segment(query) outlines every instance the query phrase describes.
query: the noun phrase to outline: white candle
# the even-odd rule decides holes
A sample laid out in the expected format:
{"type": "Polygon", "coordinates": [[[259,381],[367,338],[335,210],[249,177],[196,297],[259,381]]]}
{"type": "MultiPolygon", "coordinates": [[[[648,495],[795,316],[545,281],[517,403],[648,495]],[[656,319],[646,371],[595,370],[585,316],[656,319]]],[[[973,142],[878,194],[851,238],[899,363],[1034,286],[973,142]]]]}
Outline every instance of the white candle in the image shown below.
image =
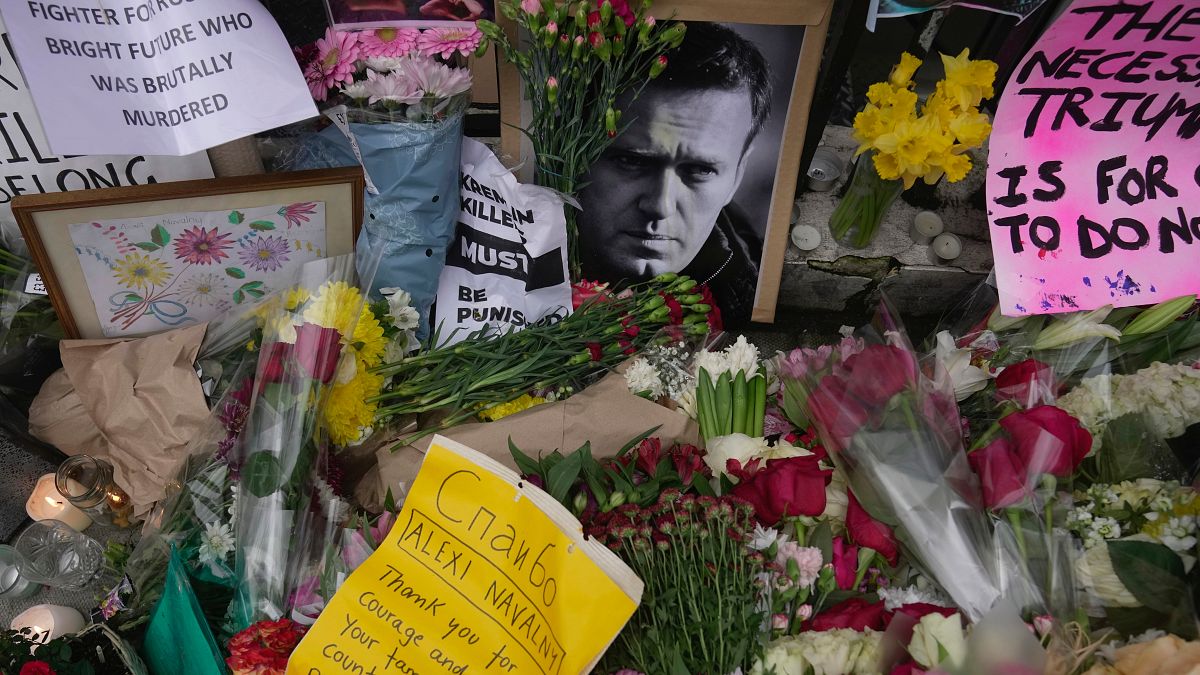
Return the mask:
{"type": "Polygon", "coordinates": [[[801,251],[811,251],[819,247],[822,241],[820,231],[812,225],[796,225],[791,232],[791,240],[801,251]]]}
{"type": "Polygon", "coordinates": [[[39,478],[32,494],[27,501],[26,508],[29,517],[38,521],[50,519],[60,520],[77,531],[83,531],[93,523],[88,515],[71,504],[55,487],[55,474],[47,474],[39,478]]]}
{"type": "Polygon", "coordinates": [[[956,259],[961,253],[961,241],[957,236],[951,233],[942,233],[932,240],[931,248],[938,259],[945,261],[950,261],[956,259]]]}
{"type": "Polygon", "coordinates": [[[944,225],[941,219],[936,213],[929,211],[921,211],[916,216],[910,228],[910,236],[916,244],[929,244],[933,238],[943,233],[944,229],[944,225]]]}
{"type": "Polygon", "coordinates": [[[29,627],[34,633],[34,638],[39,642],[44,643],[62,636],[78,632],[84,628],[85,622],[83,615],[75,609],[63,606],[53,605],[36,605],[26,610],[13,619],[10,628],[18,631],[29,627]]]}

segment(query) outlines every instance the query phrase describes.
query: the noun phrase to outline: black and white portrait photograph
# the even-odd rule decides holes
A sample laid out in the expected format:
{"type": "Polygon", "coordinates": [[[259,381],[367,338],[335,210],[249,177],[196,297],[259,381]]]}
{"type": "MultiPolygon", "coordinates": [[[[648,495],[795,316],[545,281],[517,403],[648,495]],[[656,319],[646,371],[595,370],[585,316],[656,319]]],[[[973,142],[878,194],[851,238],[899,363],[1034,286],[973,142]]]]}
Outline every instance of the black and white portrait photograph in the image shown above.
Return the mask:
{"type": "Polygon", "coordinates": [[[644,280],[664,272],[681,272],[709,285],[727,322],[743,322],[751,316],[791,97],[806,27],[799,25],[764,25],[689,21],[682,47],[670,54],[670,66],[632,101],[617,101],[627,126],[592,167],[578,196],[582,211],[579,221],[581,259],[585,278],[611,282],[644,280]]]}

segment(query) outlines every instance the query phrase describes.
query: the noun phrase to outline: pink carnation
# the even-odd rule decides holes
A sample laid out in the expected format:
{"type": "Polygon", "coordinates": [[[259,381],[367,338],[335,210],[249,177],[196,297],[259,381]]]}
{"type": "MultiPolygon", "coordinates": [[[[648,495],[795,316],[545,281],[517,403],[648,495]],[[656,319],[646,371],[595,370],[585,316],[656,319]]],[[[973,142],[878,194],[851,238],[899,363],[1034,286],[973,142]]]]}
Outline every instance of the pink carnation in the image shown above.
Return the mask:
{"type": "Polygon", "coordinates": [[[420,54],[427,56],[440,56],[444,58],[449,58],[457,53],[467,56],[471,55],[478,47],[483,36],[481,32],[473,23],[468,26],[457,26],[424,30],[417,39],[417,48],[420,54]]]}
{"type": "Polygon", "coordinates": [[[354,62],[359,58],[358,34],[335,31],[329,27],[324,37],[316,42],[317,54],[316,59],[305,68],[304,75],[314,99],[318,101],[325,101],[330,90],[341,84],[352,83],[355,70],[354,62]]]}
{"type": "Polygon", "coordinates": [[[794,561],[799,571],[796,581],[801,588],[805,588],[811,586],[819,575],[824,563],[823,556],[820,549],[813,547],[803,547],[792,541],[787,541],[779,546],[776,558],[776,563],[785,569],[789,560],[794,561]]]}
{"type": "Polygon", "coordinates": [[[416,46],[420,31],[415,29],[382,28],[361,33],[359,38],[360,54],[361,58],[382,57],[398,57],[406,55],[413,50],[416,46]]]}

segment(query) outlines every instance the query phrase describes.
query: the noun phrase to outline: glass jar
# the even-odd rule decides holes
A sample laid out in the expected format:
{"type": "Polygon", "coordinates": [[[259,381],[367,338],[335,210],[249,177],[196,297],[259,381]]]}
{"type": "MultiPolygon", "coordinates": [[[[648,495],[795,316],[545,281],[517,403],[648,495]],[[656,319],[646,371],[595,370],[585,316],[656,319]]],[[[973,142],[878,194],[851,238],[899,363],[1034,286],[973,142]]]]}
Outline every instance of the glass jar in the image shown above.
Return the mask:
{"type": "Polygon", "coordinates": [[[121,527],[131,526],[132,503],[128,495],[114,482],[112,465],[104,460],[85,455],[69,457],[58,469],[55,478],[56,489],[75,507],[85,512],[95,520],[121,527]]]}
{"type": "Polygon", "coordinates": [[[0,545],[0,600],[14,600],[29,597],[41,589],[40,585],[22,575],[20,569],[20,557],[12,546],[0,545]]]}
{"type": "Polygon", "coordinates": [[[103,549],[97,541],[76,531],[65,523],[53,519],[34,522],[20,534],[14,545],[18,557],[20,574],[30,581],[68,590],[82,590],[100,572],[103,556],[103,549]]]}

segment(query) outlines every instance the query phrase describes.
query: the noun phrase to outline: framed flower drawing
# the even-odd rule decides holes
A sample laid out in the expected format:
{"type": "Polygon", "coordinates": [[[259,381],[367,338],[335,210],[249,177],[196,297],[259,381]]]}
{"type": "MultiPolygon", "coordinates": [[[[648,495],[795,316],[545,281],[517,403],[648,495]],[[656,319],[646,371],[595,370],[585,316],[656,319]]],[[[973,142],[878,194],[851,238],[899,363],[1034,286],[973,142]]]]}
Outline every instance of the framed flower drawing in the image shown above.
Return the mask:
{"type": "Polygon", "coordinates": [[[66,334],[70,338],[136,337],[211,320],[237,307],[248,305],[293,282],[301,264],[353,252],[363,214],[364,177],[359,167],[201,180],[17,197],[12,208],[66,334]]]}

